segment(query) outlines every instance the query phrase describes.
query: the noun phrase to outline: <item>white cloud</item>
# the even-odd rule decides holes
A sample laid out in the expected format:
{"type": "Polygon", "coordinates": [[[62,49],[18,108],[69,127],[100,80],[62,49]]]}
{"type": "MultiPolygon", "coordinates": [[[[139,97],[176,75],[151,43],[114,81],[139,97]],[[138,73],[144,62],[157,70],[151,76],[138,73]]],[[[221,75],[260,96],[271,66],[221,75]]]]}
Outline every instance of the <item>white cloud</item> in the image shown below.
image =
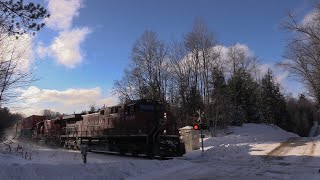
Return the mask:
{"type": "Polygon", "coordinates": [[[66,30],[70,28],[71,28],[73,19],[79,15],[79,10],[81,7],[83,1],[81,0],[48,0],[48,10],[50,14],[50,19],[49,17],[46,21],[47,26],[52,29],[57,30],[66,30]]]}
{"type": "Polygon", "coordinates": [[[315,17],[317,13],[315,10],[313,10],[311,11],[305,15],[301,22],[302,25],[312,25],[315,17]]]}
{"type": "Polygon", "coordinates": [[[48,27],[59,32],[58,36],[54,38],[50,45],[46,46],[41,43],[37,48],[37,54],[39,58],[52,57],[59,64],[63,65],[68,68],[73,68],[80,64],[83,60],[84,55],[81,49],[81,44],[83,43],[90,31],[88,27],[72,28],[73,18],[79,15],[79,10],[83,4],[83,0],[48,0],[48,9],[51,16],[46,21],[48,27]]]}
{"type": "MultiPolygon", "coordinates": [[[[303,92],[304,88],[302,88],[300,83],[296,82],[296,86],[291,85],[293,84],[292,80],[289,79],[289,72],[273,64],[268,64],[264,63],[266,64],[259,64],[259,73],[261,78],[267,73],[268,69],[272,70],[275,82],[280,84],[280,86],[286,90],[286,92],[292,93],[295,96],[299,95],[298,94],[303,92]]],[[[218,45],[213,48],[215,52],[220,52],[222,64],[224,65],[227,70],[230,65],[229,65],[227,60],[227,56],[228,50],[232,47],[237,47],[244,52],[244,54],[248,57],[254,57],[254,52],[245,44],[236,43],[235,45],[227,47],[228,46],[218,45]]]]}
{"type": "Polygon", "coordinates": [[[116,98],[112,96],[103,96],[102,92],[100,87],[97,87],[89,89],[69,89],[60,91],[53,89],[41,89],[35,86],[31,86],[26,89],[16,89],[21,95],[17,98],[24,102],[20,104],[24,107],[15,108],[15,111],[19,111],[27,115],[36,114],[40,114],[42,110],[46,108],[64,113],[69,113],[80,112],[83,110],[87,110],[90,104],[95,103],[98,107],[102,107],[104,105],[110,106],[111,105],[115,105],[117,102],[116,98]]]}
{"type": "Polygon", "coordinates": [[[48,48],[46,47],[41,43],[36,47],[36,53],[38,57],[43,58],[46,56],[47,56],[48,52],[48,48]]]}
{"type": "Polygon", "coordinates": [[[238,48],[243,51],[246,56],[249,57],[253,57],[254,56],[254,52],[245,44],[237,43],[233,46],[237,48],[238,48]]]}
{"type": "MultiPolygon", "coordinates": [[[[246,44],[236,43],[235,45],[229,46],[217,45],[212,48],[212,52],[217,53],[219,53],[220,57],[220,59],[218,59],[219,63],[227,72],[226,71],[228,77],[229,74],[230,68],[232,66],[228,60],[228,51],[232,48],[236,47],[239,50],[243,52],[245,57],[249,58],[255,56],[255,54],[246,44]]],[[[282,68],[275,66],[277,65],[265,64],[258,64],[259,74],[261,78],[267,73],[268,69],[272,70],[274,77],[275,82],[280,84],[281,86],[286,87],[287,87],[286,82],[288,80],[289,72],[282,69],[282,68]]],[[[184,63],[185,61],[189,61],[192,59],[188,59],[186,57],[182,62],[184,63]]]]}
{"type": "Polygon", "coordinates": [[[85,27],[81,28],[77,28],[60,32],[58,36],[54,38],[52,44],[47,47],[43,46],[43,44],[38,45],[37,49],[36,50],[38,58],[51,57],[55,59],[57,63],[61,64],[68,68],[73,68],[80,64],[83,60],[84,55],[81,49],[81,45],[85,40],[87,36],[90,32],[89,28],[85,27]]]}
{"type": "Polygon", "coordinates": [[[266,74],[268,71],[268,69],[271,69],[272,71],[272,66],[269,64],[261,64],[259,68],[260,70],[260,72],[262,76],[266,74]]]}
{"type": "Polygon", "coordinates": [[[289,72],[287,71],[282,71],[284,70],[280,71],[282,72],[276,71],[275,77],[275,81],[280,84],[287,80],[287,79],[289,76],[289,72]]]}
{"type": "Polygon", "coordinates": [[[298,97],[299,94],[307,92],[306,91],[306,90],[301,83],[290,78],[290,74],[289,71],[285,70],[282,68],[276,65],[268,64],[262,64],[259,66],[261,78],[266,74],[268,69],[269,69],[272,71],[274,79],[275,82],[280,84],[280,86],[284,91],[284,93],[288,93],[292,95],[294,97],[298,97]]]}
{"type": "MultiPolygon", "coordinates": [[[[75,29],[68,31],[64,31],[60,33],[58,37],[56,37],[51,45],[47,48],[48,54],[54,57],[55,57],[58,63],[63,65],[69,68],[73,68],[77,65],[81,63],[83,59],[83,55],[81,51],[80,44],[84,41],[86,37],[90,32],[88,28],[85,27],[80,29],[75,29]]],[[[41,49],[44,50],[46,49],[41,49]]]]}
{"type": "Polygon", "coordinates": [[[289,76],[289,72],[281,68],[276,66],[277,65],[265,64],[261,64],[259,68],[260,70],[261,77],[263,77],[267,72],[269,68],[271,70],[274,77],[275,82],[281,84],[283,86],[285,86],[286,81],[289,76]]]}
{"type": "Polygon", "coordinates": [[[227,61],[227,57],[228,51],[231,49],[229,48],[234,48],[234,47],[240,50],[244,53],[246,57],[252,57],[254,56],[254,52],[245,44],[237,43],[233,45],[228,47],[227,46],[219,45],[214,46],[213,49],[216,52],[220,52],[221,58],[223,61],[227,61]]]}

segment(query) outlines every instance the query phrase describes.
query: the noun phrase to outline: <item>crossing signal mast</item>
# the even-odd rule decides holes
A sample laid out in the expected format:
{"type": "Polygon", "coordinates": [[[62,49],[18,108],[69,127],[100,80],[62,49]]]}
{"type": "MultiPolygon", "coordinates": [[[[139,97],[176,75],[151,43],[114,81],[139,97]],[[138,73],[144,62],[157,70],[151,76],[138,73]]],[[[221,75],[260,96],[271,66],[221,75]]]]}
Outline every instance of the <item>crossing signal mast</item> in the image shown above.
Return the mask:
{"type": "Polygon", "coordinates": [[[205,128],[206,128],[206,123],[205,125],[202,121],[202,117],[204,114],[204,112],[201,113],[201,112],[200,108],[197,112],[199,116],[200,117],[196,120],[197,122],[197,123],[193,125],[193,129],[196,130],[200,130],[201,141],[202,151],[203,152],[204,152],[203,141],[203,136],[204,138],[202,130],[205,128]]]}

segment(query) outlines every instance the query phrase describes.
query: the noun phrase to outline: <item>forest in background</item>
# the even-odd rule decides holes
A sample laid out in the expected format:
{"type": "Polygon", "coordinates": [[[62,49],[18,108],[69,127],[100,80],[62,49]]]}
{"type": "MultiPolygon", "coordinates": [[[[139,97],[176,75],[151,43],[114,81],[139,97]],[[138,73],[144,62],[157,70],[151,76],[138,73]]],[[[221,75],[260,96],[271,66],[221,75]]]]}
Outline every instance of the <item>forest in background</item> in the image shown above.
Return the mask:
{"type": "Polygon", "coordinates": [[[114,82],[114,92],[119,95],[122,102],[144,98],[157,100],[166,105],[168,109],[175,113],[179,127],[194,124],[197,117],[197,110],[204,112],[203,119],[214,131],[218,126],[226,129],[230,125],[241,125],[245,123],[261,123],[274,124],[288,131],[293,132],[301,136],[308,136],[309,131],[315,121],[319,119],[318,109],[320,100],[320,70],[319,62],[320,56],[319,52],[320,46],[320,5],[316,3],[314,14],[310,21],[304,24],[298,24],[295,18],[291,13],[280,26],[292,34],[283,57],[288,61],[278,63],[277,66],[289,71],[293,77],[301,81],[307,90],[306,94],[301,94],[297,99],[284,93],[270,68],[264,73],[258,57],[252,54],[246,46],[236,43],[228,48],[218,43],[217,39],[202,21],[196,21],[191,31],[183,35],[182,40],[167,43],[160,39],[155,31],[146,30],[136,41],[132,49],[129,66],[124,70],[123,78],[114,82]]]}

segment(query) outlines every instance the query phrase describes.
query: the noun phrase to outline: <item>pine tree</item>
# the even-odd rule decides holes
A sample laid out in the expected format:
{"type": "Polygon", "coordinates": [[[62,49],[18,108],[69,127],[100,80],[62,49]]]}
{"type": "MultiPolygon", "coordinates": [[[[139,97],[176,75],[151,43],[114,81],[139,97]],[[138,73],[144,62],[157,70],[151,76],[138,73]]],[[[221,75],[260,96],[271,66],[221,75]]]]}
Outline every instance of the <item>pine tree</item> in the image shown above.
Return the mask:
{"type": "Polygon", "coordinates": [[[231,112],[231,117],[234,117],[232,124],[236,125],[240,125],[246,122],[253,122],[257,123],[260,122],[261,116],[260,110],[258,107],[258,84],[255,82],[250,74],[244,71],[240,71],[235,74],[229,79],[228,84],[228,92],[230,96],[231,112]]]}
{"type": "Polygon", "coordinates": [[[197,116],[197,112],[200,108],[202,110],[204,109],[204,105],[202,100],[201,95],[199,91],[194,85],[190,90],[187,95],[186,101],[187,115],[186,125],[191,125],[195,122],[194,121],[195,116],[197,116]]]}
{"type": "Polygon", "coordinates": [[[267,74],[262,78],[261,85],[261,90],[262,108],[262,113],[264,118],[264,122],[274,124],[275,121],[274,118],[275,107],[274,106],[276,102],[274,94],[274,84],[272,75],[270,70],[268,68],[267,74]]]}
{"type": "Polygon", "coordinates": [[[210,106],[209,117],[213,117],[210,123],[210,126],[213,126],[214,134],[215,136],[217,125],[222,126],[226,131],[226,129],[229,124],[230,120],[228,112],[229,112],[229,97],[227,91],[227,87],[224,75],[222,71],[217,68],[213,68],[212,75],[212,80],[211,85],[212,89],[210,101],[210,106]]]}
{"type": "Polygon", "coordinates": [[[242,95],[243,91],[243,80],[239,74],[234,74],[228,81],[227,86],[227,90],[230,98],[229,99],[230,107],[229,116],[231,119],[231,125],[242,125],[243,122],[245,122],[245,116],[242,109],[243,101],[242,95]]]}
{"type": "Polygon", "coordinates": [[[287,118],[288,120],[288,115],[287,113],[285,99],[283,95],[280,91],[279,84],[278,84],[274,81],[272,73],[270,69],[268,69],[268,71],[266,75],[262,78],[261,85],[261,96],[262,100],[261,109],[263,116],[264,122],[266,123],[275,124],[282,128],[287,129],[288,127],[287,118]]]}

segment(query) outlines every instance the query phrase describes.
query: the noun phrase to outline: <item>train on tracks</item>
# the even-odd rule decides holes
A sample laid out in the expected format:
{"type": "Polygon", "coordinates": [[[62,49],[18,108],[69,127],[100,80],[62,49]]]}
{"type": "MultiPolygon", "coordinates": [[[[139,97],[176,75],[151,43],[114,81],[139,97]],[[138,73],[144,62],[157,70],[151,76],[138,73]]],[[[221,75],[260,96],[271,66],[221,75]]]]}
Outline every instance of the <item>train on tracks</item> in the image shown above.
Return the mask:
{"type": "Polygon", "coordinates": [[[137,155],[142,154],[151,157],[157,156],[164,157],[182,156],[185,152],[184,143],[180,140],[178,128],[171,113],[165,110],[164,106],[158,102],[153,100],[141,99],[124,104],[103,108],[97,112],[89,114],[76,114],[64,116],[57,118],[48,120],[43,116],[38,116],[34,115],[27,118],[23,119],[16,123],[16,137],[19,138],[31,139],[35,141],[41,141],[47,144],[52,144],[65,147],[66,148],[79,149],[80,145],[86,144],[91,151],[102,151],[117,152],[121,154],[129,153],[133,155],[137,155]]]}

